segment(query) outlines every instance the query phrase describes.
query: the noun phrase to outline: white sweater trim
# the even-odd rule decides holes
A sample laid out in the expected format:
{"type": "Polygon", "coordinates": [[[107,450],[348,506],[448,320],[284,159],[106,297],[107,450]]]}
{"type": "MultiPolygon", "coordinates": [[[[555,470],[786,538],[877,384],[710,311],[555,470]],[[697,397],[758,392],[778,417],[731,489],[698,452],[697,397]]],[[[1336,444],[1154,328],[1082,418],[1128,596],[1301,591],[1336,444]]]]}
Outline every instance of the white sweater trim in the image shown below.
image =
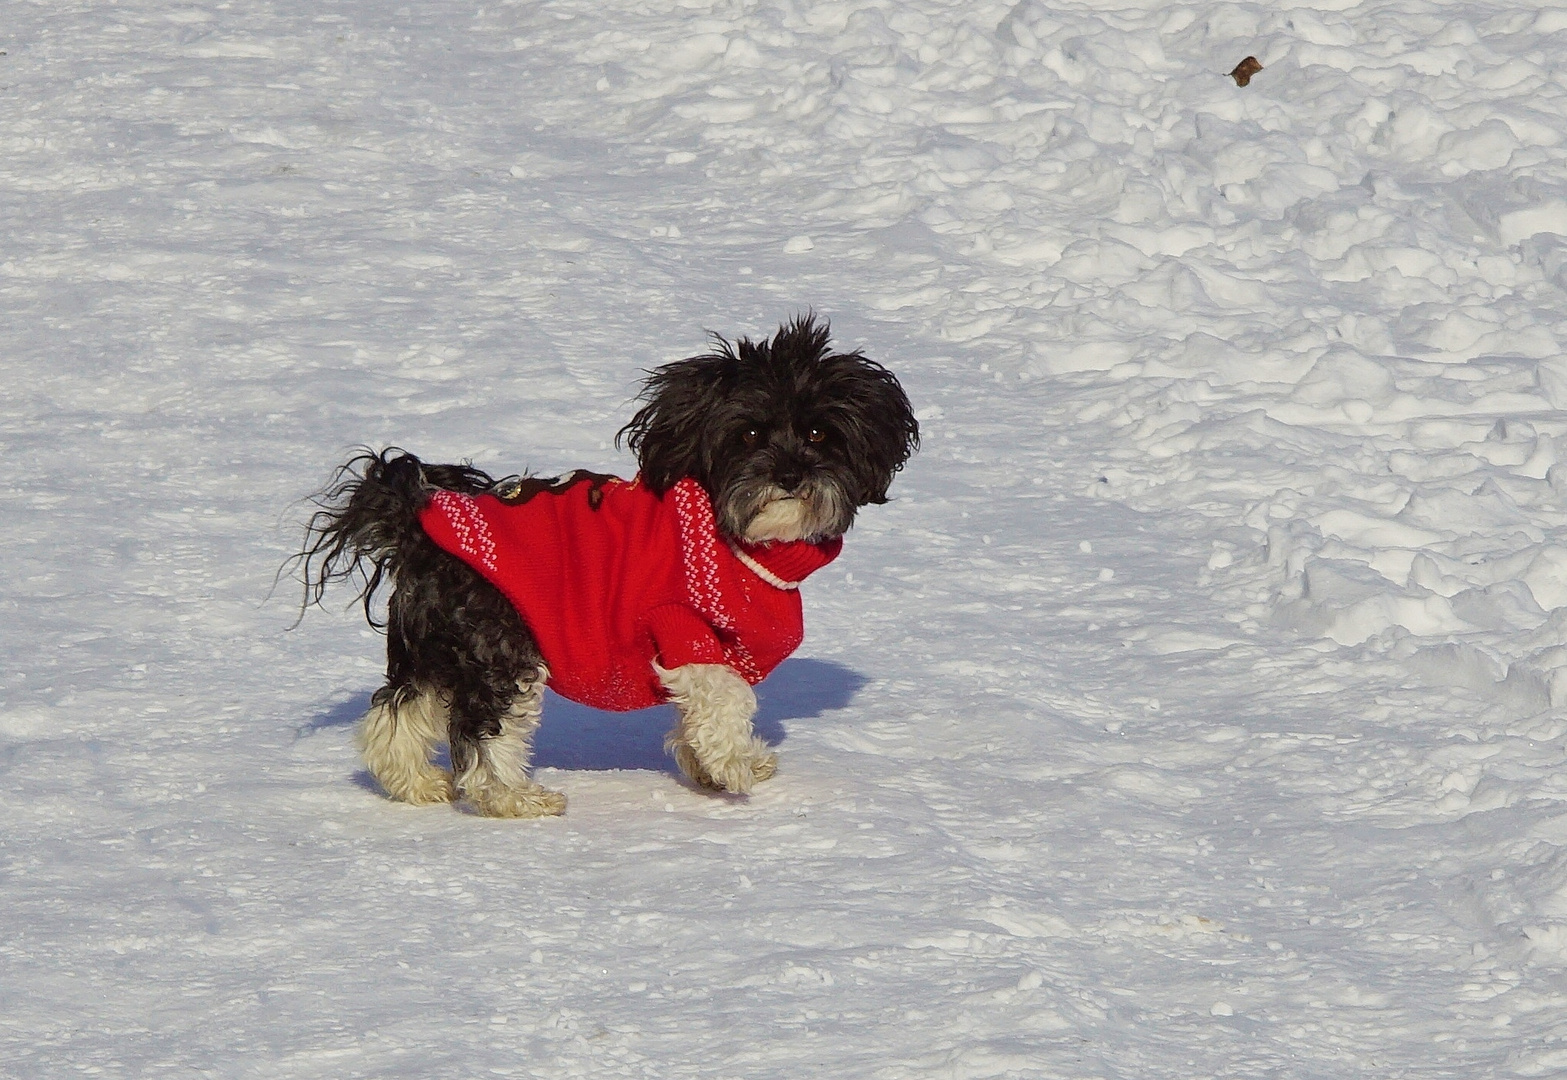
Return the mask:
{"type": "Polygon", "coordinates": [[[728,543],[730,550],[740,562],[764,581],[777,588],[784,590],[797,590],[800,582],[792,582],[786,581],[769,570],[732,543],[728,543]]]}

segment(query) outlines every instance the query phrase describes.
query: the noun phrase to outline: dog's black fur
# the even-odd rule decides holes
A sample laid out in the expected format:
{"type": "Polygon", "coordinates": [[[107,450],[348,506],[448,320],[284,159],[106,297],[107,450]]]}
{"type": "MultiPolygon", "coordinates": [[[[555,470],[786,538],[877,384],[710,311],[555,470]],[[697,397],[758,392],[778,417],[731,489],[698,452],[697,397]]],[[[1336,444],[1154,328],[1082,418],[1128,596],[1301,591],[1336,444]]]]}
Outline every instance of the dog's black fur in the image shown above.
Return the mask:
{"type": "MultiPolygon", "coordinates": [[[[889,484],[918,445],[918,425],[896,377],[858,352],[831,352],[827,325],[807,315],[783,326],[770,341],[729,343],[715,334],[713,352],[660,366],[645,381],[642,407],[620,433],[636,456],[643,482],[659,495],[689,475],[712,497],[719,531],[738,540],[772,497],[787,493],[807,506],[811,540],[847,532],[859,506],[885,502],[889,484]]],[[[440,692],[450,701],[449,744],[453,768],[461,772],[477,752],[480,739],[495,736],[520,683],[536,680],[543,661],[533,637],[511,602],[468,565],[434,545],[420,526],[417,515],[437,488],[475,495],[497,487],[494,478],[470,465],[430,465],[395,447],[357,455],[340,469],[332,485],[319,494],[301,555],[306,607],[319,603],[329,582],[361,576],[360,596],[368,621],[377,626],[372,601],[383,582],[394,583],[387,610],[387,683],[373,700],[400,702],[424,688],[440,692]]]]}

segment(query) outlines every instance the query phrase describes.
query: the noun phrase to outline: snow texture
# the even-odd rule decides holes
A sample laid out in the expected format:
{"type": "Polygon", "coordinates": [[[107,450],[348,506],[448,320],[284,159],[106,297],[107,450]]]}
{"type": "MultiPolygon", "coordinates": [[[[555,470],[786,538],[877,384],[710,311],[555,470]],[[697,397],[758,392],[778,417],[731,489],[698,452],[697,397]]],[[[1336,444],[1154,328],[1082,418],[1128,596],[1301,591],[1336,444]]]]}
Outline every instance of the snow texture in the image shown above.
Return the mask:
{"type": "Polygon", "coordinates": [[[1533,0],[1327,0],[1305,4],[1050,0],[268,0],[12,0],[0,31],[0,307],[5,378],[0,390],[0,1072],[7,1076],[904,1078],[1535,1077],[1567,1072],[1567,80],[1567,7],[1533,0]],[[612,442],[644,369],[703,349],[703,330],[759,335],[809,307],[903,378],[924,423],[924,448],[832,566],[806,584],[807,644],[762,687],[761,732],[781,750],[780,775],[744,800],[682,786],[659,745],[667,716],[600,714],[553,700],[539,742],[540,779],[571,798],[565,819],[518,823],[387,802],[360,770],[350,730],[378,683],[380,644],[342,597],[292,631],[294,586],[264,601],[317,488],[356,443],[391,444],[497,471],[631,468],[612,442]],[[1244,90],[1223,74],[1248,54],[1265,65],[1244,90]]]}

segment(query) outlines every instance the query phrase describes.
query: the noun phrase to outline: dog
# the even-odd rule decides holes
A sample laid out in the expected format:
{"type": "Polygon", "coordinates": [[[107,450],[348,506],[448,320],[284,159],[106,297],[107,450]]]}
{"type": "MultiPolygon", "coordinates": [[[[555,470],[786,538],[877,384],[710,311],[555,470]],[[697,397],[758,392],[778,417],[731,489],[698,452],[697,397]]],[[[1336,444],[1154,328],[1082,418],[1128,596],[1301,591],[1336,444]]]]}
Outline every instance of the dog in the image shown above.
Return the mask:
{"type": "Polygon", "coordinates": [[[635,455],[639,471],[632,480],[580,471],[555,478],[516,476],[498,480],[469,464],[428,464],[397,448],[359,453],[318,496],[301,553],[305,608],[320,603],[329,583],[357,576],[366,619],[387,632],[387,678],[358,727],[357,740],[369,771],[393,799],[417,805],[467,800],[481,816],[525,818],[561,814],[566,798],[529,778],[528,765],[546,686],[589,706],[620,710],[672,702],[678,716],[665,744],[684,776],[700,788],[742,795],[776,772],[776,756],[751,728],[757,702],[752,687],[797,647],[804,633],[797,584],[836,556],[860,507],[886,502],[890,483],[919,445],[919,426],[897,377],[859,352],[833,352],[827,324],[808,314],[783,325],[770,340],[712,338],[712,350],[648,372],[635,414],[617,436],[635,455]],[[383,583],[392,583],[384,624],[377,620],[373,600],[383,583]],[[442,742],[449,746],[450,773],[432,760],[442,742]]]}

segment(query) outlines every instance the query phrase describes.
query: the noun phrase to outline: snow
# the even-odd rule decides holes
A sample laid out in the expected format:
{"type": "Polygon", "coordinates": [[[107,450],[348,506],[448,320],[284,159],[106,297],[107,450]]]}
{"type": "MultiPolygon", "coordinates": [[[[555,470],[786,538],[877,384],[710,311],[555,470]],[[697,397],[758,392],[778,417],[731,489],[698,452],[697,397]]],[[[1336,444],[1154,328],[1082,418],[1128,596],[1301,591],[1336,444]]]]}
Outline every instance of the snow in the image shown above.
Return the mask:
{"type": "Polygon", "coordinates": [[[1304,4],[946,0],[342,0],[18,2],[0,40],[0,309],[4,315],[0,501],[0,1057],[7,1075],[846,1077],[1552,1076],[1567,1070],[1567,359],[1567,83],[1561,65],[1567,7],[1530,0],[1328,0],[1304,4]],[[564,819],[518,824],[386,802],[359,768],[350,730],[378,683],[380,641],[341,603],[294,621],[291,583],[266,599],[315,490],[355,444],[392,444],[501,471],[630,468],[613,443],[643,369],[702,349],[704,330],[762,335],[809,306],[904,380],[924,424],[924,449],[806,592],[807,642],[762,688],[761,732],[780,746],[781,773],[746,801],[707,796],[678,783],[661,748],[662,714],[604,715],[555,700],[538,744],[541,778],[570,796],[564,819]],[[1249,54],[1265,65],[1244,90],[1223,74],[1249,54]]]}

